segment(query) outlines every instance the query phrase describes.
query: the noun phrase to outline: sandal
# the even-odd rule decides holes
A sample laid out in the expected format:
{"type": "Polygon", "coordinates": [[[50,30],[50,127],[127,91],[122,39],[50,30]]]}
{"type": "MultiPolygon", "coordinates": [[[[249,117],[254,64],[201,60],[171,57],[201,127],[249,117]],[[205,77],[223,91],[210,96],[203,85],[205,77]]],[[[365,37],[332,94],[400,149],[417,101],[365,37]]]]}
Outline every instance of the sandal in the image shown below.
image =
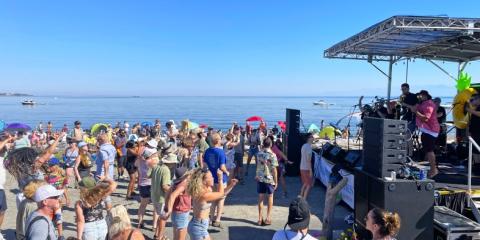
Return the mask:
{"type": "Polygon", "coordinates": [[[223,228],[220,222],[214,221],[212,223],[213,228],[214,227],[215,227],[223,229],[223,228]]]}
{"type": "Polygon", "coordinates": [[[263,226],[263,220],[258,220],[257,223],[258,226],[263,226]]]}
{"type": "Polygon", "coordinates": [[[268,219],[264,221],[264,225],[267,226],[272,224],[271,221],[272,220],[268,220],[268,219]]]}

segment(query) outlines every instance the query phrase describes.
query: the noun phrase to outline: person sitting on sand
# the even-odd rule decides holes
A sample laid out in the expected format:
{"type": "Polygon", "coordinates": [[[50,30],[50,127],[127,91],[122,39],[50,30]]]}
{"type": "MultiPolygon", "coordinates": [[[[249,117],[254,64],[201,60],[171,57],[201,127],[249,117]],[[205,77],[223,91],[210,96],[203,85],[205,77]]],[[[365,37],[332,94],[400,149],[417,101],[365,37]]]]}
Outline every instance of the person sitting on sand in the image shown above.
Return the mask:
{"type": "Polygon", "coordinates": [[[317,239],[310,235],[308,233],[310,218],[310,209],[308,204],[304,198],[298,197],[291,202],[289,208],[288,220],[283,230],[280,230],[275,233],[272,240],[315,240],[317,239]],[[292,230],[286,230],[287,224],[292,230]]]}

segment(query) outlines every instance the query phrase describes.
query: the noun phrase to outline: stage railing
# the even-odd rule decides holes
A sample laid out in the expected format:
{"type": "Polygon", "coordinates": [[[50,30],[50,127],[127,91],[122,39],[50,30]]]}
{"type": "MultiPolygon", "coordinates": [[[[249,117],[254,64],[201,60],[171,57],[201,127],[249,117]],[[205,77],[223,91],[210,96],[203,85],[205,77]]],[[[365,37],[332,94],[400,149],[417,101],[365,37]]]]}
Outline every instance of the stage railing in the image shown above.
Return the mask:
{"type": "Polygon", "coordinates": [[[473,138],[469,136],[469,149],[468,166],[468,193],[471,194],[472,192],[471,186],[472,172],[472,154],[473,146],[475,146],[478,151],[480,151],[480,147],[479,146],[473,138]]]}

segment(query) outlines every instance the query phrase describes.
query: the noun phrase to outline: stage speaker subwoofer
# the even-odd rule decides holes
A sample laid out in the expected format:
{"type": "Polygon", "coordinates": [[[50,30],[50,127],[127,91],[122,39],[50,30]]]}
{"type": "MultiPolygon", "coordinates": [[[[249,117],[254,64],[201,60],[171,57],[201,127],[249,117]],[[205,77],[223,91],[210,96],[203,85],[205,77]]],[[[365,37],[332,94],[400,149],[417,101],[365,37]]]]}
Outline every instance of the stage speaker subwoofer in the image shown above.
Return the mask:
{"type": "Polygon", "coordinates": [[[433,239],[434,196],[434,181],[430,180],[423,180],[417,181],[400,179],[393,181],[387,181],[381,178],[378,178],[362,170],[356,169],[355,172],[354,192],[355,206],[355,222],[360,227],[365,228],[365,223],[364,218],[371,209],[376,208],[385,209],[385,210],[398,213],[401,219],[401,226],[400,231],[397,236],[397,239],[416,239],[420,240],[429,239],[433,239]]]}

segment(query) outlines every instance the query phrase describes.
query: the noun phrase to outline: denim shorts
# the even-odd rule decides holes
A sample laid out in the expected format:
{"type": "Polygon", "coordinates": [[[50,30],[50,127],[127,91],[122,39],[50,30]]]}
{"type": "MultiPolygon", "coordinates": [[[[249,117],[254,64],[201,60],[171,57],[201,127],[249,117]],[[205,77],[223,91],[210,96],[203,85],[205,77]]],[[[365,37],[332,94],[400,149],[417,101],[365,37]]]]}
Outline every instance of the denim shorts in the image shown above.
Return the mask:
{"type": "Polygon", "coordinates": [[[189,212],[180,212],[174,211],[172,214],[171,219],[173,227],[179,229],[184,229],[188,227],[189,223],[189,212]]]}
{"type": "Polygon", "coordinates": [[[258,152],[259,152],[259,148],[257,147],[250,147],[248,153],[249,156],[257,156],[258,152]]]}
{"type": "Polygon", "coordinates": [[[101,219],[103,220],[99,220],[92,222],[86,222],[84,226],[83,234],[82,239],[85,240],[103,240],[106,238],[108,231],[107,223],[106,223],[105,219],[101,219]]]}
{"type": "Polygon", "coordinates": [[[273,194],[275,190],[275,186],[274,185],[262,182],[257,182],[257,193],[260,194],[273,194]]]}
{"type": "Polygon", "coordinates": [[[148,186],[139,186],[139,191],[141,199],[142,198],[150,198],[151,196],[151,185],[146,185],[148,186]]]}
{"type": "Polygon", "coordinates": [[[202,240],[209,236],[208,229],[209,224],[209,220],[207,219],[200,219],[192,218],[188,225],[188,232],[191,240],[202,240]]]}

